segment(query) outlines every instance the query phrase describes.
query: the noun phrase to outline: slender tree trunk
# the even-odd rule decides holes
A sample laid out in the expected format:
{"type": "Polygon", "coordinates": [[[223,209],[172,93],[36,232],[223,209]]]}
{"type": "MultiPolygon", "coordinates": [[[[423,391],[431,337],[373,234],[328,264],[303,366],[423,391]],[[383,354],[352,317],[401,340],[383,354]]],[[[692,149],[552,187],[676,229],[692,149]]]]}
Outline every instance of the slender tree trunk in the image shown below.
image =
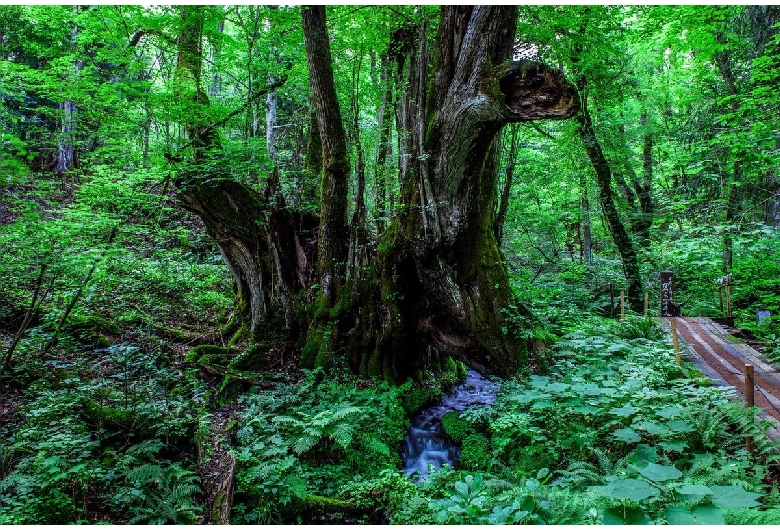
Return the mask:
{"type": "MultiPolygon", "coordinates": [[[[737,153],[733,161],[731,181],[727,181],[724,191],[727,195],[725,218],[725,224],[730,224],[734,219],[734,215],[738,211],[739,197],[737,185],[742,183],[743,177],[743,167],[741,153],[737,153]]],[[[728,50],[724,50],[716,55],[716,61],[727,89],[728,94],[732,97],[730,106],[733,113],[739,113],[738,92],[730,62],[728,50]]],[[[729,228],[723,236],[722,270],[725,274],[731,271],[733,263],[733,238],[729,228]]],[[[717,40],[720,44],[726,44],[722,33],[718,33],[717,40]]]]}
{"type": "MultiPolygon", "coordinates": [[[[60,104],[62,115],[61,133],[58,143],[58,149],[55,164],[55,170],[58,174],[62,174],[72,171],[77,165],[77,159],[74,146],[77,120],[77,106],[75,101],[68,100],[60,104]]],[[[82,62],[77,59],[73,65],[72,77],[65,81],[69,84],[74,83],[82,68],[82,62]]],[[[78,26],[74,24],[70,39],[71,49],[75,49],[79,30],[78,26]]],[[[75,7],[75,13],[78,14],[78,7],[75,7]]]]}
{"type": "Polygon", "coordinates": [[[388,212],[387,207],[387,156],[390,149],[392,121],[392,104],[393,76],[389,75],[390,62],[386,55],[380,62],[380,81],[385,87],[381,103],[377,111],[377,118],[380,128],[380,134],[376,154],[374,178],[375,182],[375,216],[378,233],[380,234],[384,231],[387,221],[388,212]]]}
{"type": "Polygon", "coordinates": [[[592,253],[592,240],[590,218],[590,204],[588,196],[588,187],[584,172],[580,172],[580,185],[582,196],[582,201],[583,221],[582,228],[583,232],[582,243],[582,252],[586,265],[590,266],[593,264],[592,253]]]}
{"type": "Polygon", "coordinates": [[[317,268],[320,278],[321,299],[324,308],[332,307],[339,293],[347,247],[346,213],[347,209],[347,186],[349,165],[345,132],[335,88],[330,47],[325,18],[325,6],[306,6],[301,8],[307,56],[309,65],[312,94],[315,103],[320,134],[322,140],[324,161],[320,213],[320,228],[318,234],[317,268]]]}
{"type": "Polygon", "coordinates": [[[580,87],[582,98],[582,110],[578,116],[580,126],[579,133],[596,174],[600,200],[603,212],[611,235],[622,258],[624,273],[626,280],[629,305],[635,311],[640,312],[643,306],[642,287],[640,278],[638,260],[634,246],[621,220],[615,207],[612,195],[612,172],[593,129],[590,115],[586,103],[586,80],[580,79],[580,87]]]}
{"type": "MultiPolygon", "coordinates": [[[[630,186],[625,180],[622,175],[618,172],[613,175],[623,198],[627,201],[631,211],[630,218],[630,230],[633,235],[643,241],[649,240],[649,232],[653,219],[653,207],[651,194],[652,176],[652,152],[653,140],[652,133],[646,131],[643,136],[643,179],[639,179],[634,171],[629,147],[625,135],[625,127],[621,126],[619,134],[625,151],[625,157],[623,163],[625,171],[629,178],[630,186]]],[[[647,115],[643,114],[639,122],[647,128],[647,115]]]]}
{"type": "Polygon", "coordinates": [[[355,206],[350,225],[350,236],[346,276],[347,280],[356,277],[368,263],[367,242],[368,244],[367,215],[365,196],[366,181],[365,174],[365,158],[360,136],[359,123],[360,108],[359,104],[360,72],[362,64],[362,58],[357,58],[353,67],[351,120],[350,133],[350,141],[355,150],[355,206]]]}
{"type": "MultiPolygon", "coordinates": [[[[641,223],[638,223],[638,228],[637,233],[645,240],[649,240],[651,225],[652,227],[654,209],[652,200],[651,191],[653,176],[653,159],[652,155],[654,138],[651,131],[645,130],[643,137],[643,179],[641,185],[635,185],[636,192],[638,197],[641,210],[641,223]]],[[[642,117],[642,123],[648,127],[648,119],[646,113],[642,117]]]]}
{"type": "Polygon", "coordinates": [[[508,209],[510,193],[512,185],[517,153],[517,138],[518,126],[511,127],[511,133],[509,137],[510,144],[503,186],[500,196],[500,200],[498,210],[494,224],[494,231],[497,243],[500,247],[503,237],[504,224],[508,209]]]}
{"type": "MultiPolygon", "coordinates": [[[[278,166],[279,162],[279,156],[277,147],[278,137],[278,98],[277,89],[272,89],[268,94],[266,98],[266,143],[269,156],[274,166],[278,166]]],[[[274,64],[278,63],[279,57],[279,52],[276,46],[272,45],[268,53],[274,64]]],[[[276,81],[274,76],[269,76],[268,85],[274,85],[276,81]]],[[[275,10],[277,6],[269,6],[271,10],[275,10]]],[[[269,19],[269,25],[273,23],[269,19]]]]}

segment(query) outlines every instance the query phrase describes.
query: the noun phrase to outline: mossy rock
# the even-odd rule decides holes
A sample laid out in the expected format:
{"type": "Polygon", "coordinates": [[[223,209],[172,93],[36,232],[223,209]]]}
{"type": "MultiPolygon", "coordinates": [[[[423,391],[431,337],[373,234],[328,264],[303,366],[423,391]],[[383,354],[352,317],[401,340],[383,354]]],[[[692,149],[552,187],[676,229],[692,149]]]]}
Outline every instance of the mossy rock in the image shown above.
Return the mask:
{"type": "Polygon", "coordinates": [[[489,440],[483,434],[475,433],[467,436],[463,441],[461,449],[460,463],[460,467],[466,470],[473,471],[488,471],[491,465],[492,457],[489,440]]]}
{"type": "Polygon", "coordinates": [[[185,357],[185,362],[189,363],[206,364],[222,366],[227,366],[231,357],[237,350],[234,348],[211,345],[198,345],[189,350],[185,357]]]}
{"type": "Polygon", "coordinates": [[[122,328],[115,324],[97,315],[77,315],[70,317],[63,329],[70,333],[105,333],[118,334],[122,333],[122,328]]]}
{"type": "Polygon", "coordinates": [[[447,388],[451,388],[462,382],[466,377],[466,373],[468,369],[465,364],[450,357],[446,357],[441,363],[441,369],[438,377],[440,380],[443,387],[447,388]]]}
{"type": "Polygon", "coordinates": [[[405,391],[401,396],[401,405],[408,416],[412,416],[426,406],[432,404],[442,397],[442,391],[438,389],[423,386],[423,387],[412,387],[405,391]]]}
{"type": "Polygon", "coordinates": [[[105,335],[100,335],[99,337],[98,335],[96,342],[96,346],[100,348],[106,348],[112,346],[115,342],[113,339],[105,335]]]}
{"type": "Polygon", "coordinates": [[[460,444],[469,435],[475,432],[475,426],[470,422],[460,417],[460,413],[452,411],[445,414],[442,418],[442,424],[445,432],[455,443],[460,444]]]}

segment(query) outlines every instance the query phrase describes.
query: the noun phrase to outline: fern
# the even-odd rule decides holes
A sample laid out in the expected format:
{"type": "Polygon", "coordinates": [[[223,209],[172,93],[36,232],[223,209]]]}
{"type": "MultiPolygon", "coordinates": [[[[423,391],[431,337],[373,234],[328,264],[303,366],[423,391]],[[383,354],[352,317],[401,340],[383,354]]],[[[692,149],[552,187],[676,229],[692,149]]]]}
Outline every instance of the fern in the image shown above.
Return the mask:
{"type": "Polygon", "coordinates": [[[780,525],[780,508],[772,508],[767,510],[745,509],[733,511],[727,511],[725,514],[726,524],[733,525],[780,525]]]}
{"type": "Polygon", "coordinates": [[[145,464],[129,470],[124,474],[130,484],[118,491],[114,499],[120,504],[126,505],[132,516],[128,524],[194,524],[199,509],[193,504],[193,497],[200,492],[198,475],[175,463],[163,467],[157,464],[145,464]]]}
{"type": "Polygon", "coordinates": [[[587,462],[578,461],[573,463],[565,470],[559,471],[560,477],[555,483],[565,486],[570,486],[578,490],[582,490],[588,486],[602,484],[604,481],[604,476],[596,466],[587,462]]]}
{"type": "Polygon", "coordinates": [[[296,454],[301,455],[311,450],[324,440],[332,440],[340,449],[347,450],[351,445],[359,422],[354,420],[364,413],[364,408],[350,405],[341,405],[337,408],[324,410],[312,416],[303,412],[295,412],[296,416],[276,416],[271,420],[276,426],[289,432],[288,438],[290,447],[296,454]]]}

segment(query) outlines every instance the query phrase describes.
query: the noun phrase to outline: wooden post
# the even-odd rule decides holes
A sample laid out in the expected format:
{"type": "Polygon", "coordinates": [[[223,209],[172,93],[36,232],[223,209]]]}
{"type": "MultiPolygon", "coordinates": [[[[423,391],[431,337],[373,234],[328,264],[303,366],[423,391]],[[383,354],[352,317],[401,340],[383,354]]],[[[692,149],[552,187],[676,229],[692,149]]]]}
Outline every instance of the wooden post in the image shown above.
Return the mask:
{"type": "Polygon", "coordinates": [[[624,291],[620,290],[620,319],[624,321],[625,311],[625,304],[624,291]]]}
{"type": "Polygon", "coordinates": [[[724,310],[723,294],[721,286],[718,286],[719,299],[720,305],[720,310],[722,314],[724,310]]]}
{"type": "Polygon", "coordinates": [[[614,308],[615,304],[614,299],[614,293],[613,284],[611,281],[609,285],[610,291],[610,317],[614,317],[614,308]]]}
{"type": "Polygon", "coordinates": [[[676,318],[672,317],[670,320],[670,324],[672,336],[672,340],[674,346],[676,361],[679,367],[682,363],[680,352],[679,341],[677,333],[676,318]]]}
{"type": "MultiPolygon", "coordinates": [[[[751,364],[744,364],[744,373],[745,377],[744,382],[745,406],[747,408],[751,408],[755,405],[754,394],[754,366],[751,364]]],[[[749,435],[746,439],[746,444],[747,450],[750,455],[754,454],[753,438],[749,435]]]]}
{"type": "Polygon", "coordinates": [[[649,293],[646,292],[644,295],[644,317],[646,318],[648,317],[649,305],[649,293]]]}
{"type": "Polygon", "coordinates": [[[727,284],[725,287],[726,293],[726,306],[727,312],[726,317],[731,317],[732,316],[731,312],[730,291],[730,285],[727,284]]]}

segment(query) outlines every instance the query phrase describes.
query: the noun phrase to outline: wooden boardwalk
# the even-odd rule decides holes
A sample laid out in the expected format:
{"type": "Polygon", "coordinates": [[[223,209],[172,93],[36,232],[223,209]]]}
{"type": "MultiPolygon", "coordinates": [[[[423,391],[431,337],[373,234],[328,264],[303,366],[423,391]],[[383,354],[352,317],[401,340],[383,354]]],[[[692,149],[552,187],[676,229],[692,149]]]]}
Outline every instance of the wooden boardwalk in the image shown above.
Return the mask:
{"type": "MultiPolygon", "coordinates": [[[[676,317],[676,325],[679,335],[684,341],[688,360],[692,361],[707,376],[717,384],[732,386],[739,395],[744,397],[744,366],[751,363],[754,367],[755,404],[763,410],[762,416],[780,422],[780,375],[775,367],[767,363],[759,352],[731,337],[723,327],[706,317],[676,317]]],[[[780,439],[780,429],[777,424],[770,433],[770,439],[780,439]]],[[[664,327],[669,328],[669,318],[663,318],[664,327]]]]}

